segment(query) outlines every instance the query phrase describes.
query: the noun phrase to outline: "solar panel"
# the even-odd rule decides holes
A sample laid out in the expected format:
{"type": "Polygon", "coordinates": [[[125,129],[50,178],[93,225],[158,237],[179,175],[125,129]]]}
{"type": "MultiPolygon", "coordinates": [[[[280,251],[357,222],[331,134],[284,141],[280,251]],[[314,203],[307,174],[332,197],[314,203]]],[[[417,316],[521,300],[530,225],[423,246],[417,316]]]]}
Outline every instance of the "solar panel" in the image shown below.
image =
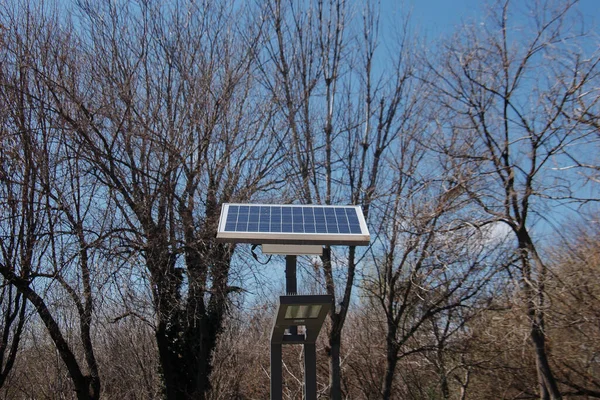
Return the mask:
{"type": "Polygon", "coordinates": [[[217,235],[218,241],[264,244],[329,244],[352,245],[369,245],[370,237],[360,206],[328,206],[306,205],[276,205],[254,204],[223,204],[217,235]]]}

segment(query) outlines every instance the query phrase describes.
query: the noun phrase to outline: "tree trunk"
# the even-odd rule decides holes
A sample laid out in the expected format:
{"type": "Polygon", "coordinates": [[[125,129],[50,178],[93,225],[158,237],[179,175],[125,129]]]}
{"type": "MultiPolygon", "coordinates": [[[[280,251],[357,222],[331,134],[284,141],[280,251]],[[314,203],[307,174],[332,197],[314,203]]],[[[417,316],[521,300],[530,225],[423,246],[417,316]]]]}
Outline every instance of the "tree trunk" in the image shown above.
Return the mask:
{"type": "Polygon", "coordinates": [[[332,296],[333,302],[330,312],[331,327],[328,333],[329,337],[329,387],[331,400],[341,400],[341,367],[340,363],[341,343],[341,325],[343,325],[340,314],[336,312],[336,308],[335,285],[333,275],[331,257],[331,249],[325,246],[321,258],[323,265],[327,293],[332,296]]]}
{"type": "Polygon", "coordinates": [[[470,375],[471,373],[468,367],[465,373],[465,378],[464,382],[461,382],[460,396],[459,400],[466,400],[467,398],[467,389],[470,382],[470,375]]]}
{"type": "MultiPolygon", "coordinates": [[[[443,360],[439,360],[440,364],[440,388],[442,396],[443,399],[446,400],[450,399],[450,391],[447,372],[445,366],[443,362],[443,360]]],[[[442,358],[441,350],[438,354],[438,359],[442,358]]]]}
{"type": "Polygon", "coordinates": [[[398,359],[397,352],[394,348],[393,344],[388,343],[387,349],[386,360],[386,368],[383,388],[382,399],[386,400],[390,400],[391,398],[394,377],[398,359]]]}
{"type": "Polygon", "coordinates": [[[543,317],[540,310],[534,310],[529,310],[529,314],[532,321],[530,336],[535,349],[536,365],[540,387],[540,400],[558,400],[563,399],[558,387],[550,367],[547,355],[544,333],[542,329],[543,317]]]}
{"type": "Polygon", "coordinates": [[[61,332],[58,324],[50,312],[44,301],[29,285],[26,281],[19,278],[12,271],[2,271],[5,279],[16,286],[17,288],[35,308],[40,318],[46,327],[49,334],[56,347],[56,348],[68,371],[75,390],[76,394],[78,400],[95,400],[99,399],[100,394],[94,390],[96,386],[92,384],[92,377],[84,375],[78,363],[76,358],[61,332]]]}
{"type": "Polygon", "coordinates": [[[157,330],[156,337],[160,355],[164,384],[164,394],[166,399],[171,400],[177,399],[186,400],[204,400],[210,388],[211,358],[216,342],[216,336],[210,333],[210,322],[206,319],[195,326],[186,328],[180,325],[177,329],[166,329],[167,325],[161,324],[157,330]]]}
{"type": "Polygon", "coordinates": [[[330,400],[342,400],[341,377],[340,357],[341,343],[341,335],[338,333],[332,333],[329,338],[330,354],[329,362],[330,360],[330,375],[329,379],[330,389],[330,400]]]}
{"type": "Polygon", "coordinates": [[[524,227],[517,231],[517,236],[522,256],[524,294],[526,299],[528,308],[527,312],[531,323],[530,332],[530,338],[534,348],[537,374],[540,386],[540,400],[561,400],[562,398],[558,385],[550,367],[546,346],[546,339],[544,329],[544,316],[541,304],[536,303],[535,299],[539,299],[539,303],[543,302],[543,282],[538,281],[545,275],[544,272],[545,267],[537,252],[533,241],[524,227]],[[532,262],[537,269],[535,278],[532,273],[532,262]],[[538,278],[537,287],[534,287],[533,280],[538,278]]]}
{"type": "Polygon", "coordinates": [[[175,264],[174,256],[168,252],[168,246],[158,246],[149,252],[148,269],[153,273],[155,305],[159,318],[157,329],[155,333],[163,376],[165,398],[169,400],[204,400],[210,390],[210,381],[212,354],[217,342],[217,338],[222,326],[226,309],[227,289],[230,255],[228,249],[223,245],[217,245],[212,249],[207,240],[200,240],[201,246],[188,246],[186,257],[188,284],[187,300],[182,299],[183,272],[175,264]],[[208,271],[211,275],[210,297],[207,306],[205,300],[208,271]]]}

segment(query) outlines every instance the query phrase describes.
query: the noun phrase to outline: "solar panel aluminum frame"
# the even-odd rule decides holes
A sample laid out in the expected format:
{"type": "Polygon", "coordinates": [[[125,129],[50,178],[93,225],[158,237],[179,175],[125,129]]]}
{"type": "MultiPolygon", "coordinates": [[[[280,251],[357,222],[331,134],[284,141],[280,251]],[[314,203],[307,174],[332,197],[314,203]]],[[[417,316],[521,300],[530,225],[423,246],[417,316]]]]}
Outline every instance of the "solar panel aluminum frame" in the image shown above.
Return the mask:
{"type": "Polygon", "coordinates": [[[216,237],[217,242],[226,243],[274,244],[315,245],[336,245],[359,246],[368,246],[370,243],[370,235],[360,206],[347,205],[343,206],[336,205],[326,206],[317,205],[263,204],[253,204],[223,203],[216,237]],[[345,233],[320,233],[274,232],[226,231],[225,227],[230,206],[302,207],[339,208],[355,208],[360,227],[361,234],[345,233]]]}

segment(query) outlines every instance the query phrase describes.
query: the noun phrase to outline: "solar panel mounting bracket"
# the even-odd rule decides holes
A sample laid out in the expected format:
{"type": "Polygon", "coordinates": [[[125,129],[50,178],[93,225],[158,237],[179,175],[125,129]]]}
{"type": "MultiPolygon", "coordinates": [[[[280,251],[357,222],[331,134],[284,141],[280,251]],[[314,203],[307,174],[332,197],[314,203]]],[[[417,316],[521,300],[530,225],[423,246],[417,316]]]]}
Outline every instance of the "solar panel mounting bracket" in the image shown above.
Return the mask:
{"type": "Polygon", "coordinates": [[[305,245],[283,244],[262,244],[261,248],[263,254],[291,255],[322,255],[323,251],[323,247],[320,245],[305,245]]]}

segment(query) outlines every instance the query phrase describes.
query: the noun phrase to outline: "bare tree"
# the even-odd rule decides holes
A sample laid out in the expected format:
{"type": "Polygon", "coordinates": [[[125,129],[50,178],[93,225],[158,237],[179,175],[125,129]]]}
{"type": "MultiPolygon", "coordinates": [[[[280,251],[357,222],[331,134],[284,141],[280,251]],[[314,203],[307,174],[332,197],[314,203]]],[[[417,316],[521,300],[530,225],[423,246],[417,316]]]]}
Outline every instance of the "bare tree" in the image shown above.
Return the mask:
{"type": "MultiPolygon", "coordinates": [[[[286,156],[290,189],[286,199],[302,203],[333,204],[345,203],[361,205],[367,220],[373,203],[381,193],[387,190],[382,183],[385,172],[384,160],[392,154],[394,142],[410,119],[414,98],[409,98],[411,65],[405,57],[409,42],[407,31],[402,32],[399,48],[400,56],[392,61],[385,74],[375,71],[374,65],[379,44],[379,13],[373,4],[355,12],[345,0],[333,1],[317,1],[304,6],[292,1],[273,1],[269,6],[272,36],[267,45],[263,70],[265,82],[280,110],[281,120],[288,125],[285,133],[291,140],[286,156]],[[360,29],[351,29],[352,23],[360,29]]],[[[326,247],[321,258],[323,285],[326,292],[334,297],[334,305],[330,313],[329,342],[330,369],[330,396],[335,399],[342,398],[341,355],[342,331],[351,302],[359,261],[363,254],[354,247],[339,251],[326,247]],[[344,265],[344,272],[339,274],[335,267],[338,262],[344,265]]]]}
{"type": "Polygon", "coordinates": [[[343,378],[342,384],[349,398],[364,398],[369,399],[381,397],[381,378],[385,372],[385,351],[382,341],[377,339],[385,337],[385,326],[380,315],[370,302],[362,300],[360,304],[356,304],[349,312],[343,334],[348,340],[344,340],[344,350],[346,368],[343,378]]]}
{"type": "Polygon", "coordinates": [[[154,334],[154,330],[147,323],[137,318],[122,318],[122,319],[101,325],[97,324],[96,339],[97,356],[102,384],[102,394],[103,398],[153,399],[160,398],[162,387],[160,379],[158,356],[154,334]]]}
{"type": "Polygon", "coordinates": [[[255,194],[269,189],[275,178],[270,174],[278,160],[278,144],[270,139],[273,126],[268,103],[254,101],[259,97],[251,72],[254,67],[253,49],[260,37],[260,25],[254,26],[250,13],[232,3],[209,4],[179,3],[167,8],[151,1],[133,4],[82,2],[79,8],[81,17],[74,46],[55,60],[57,64],[50,69],[37,68],[38,76],[51,91],[52,98],[46,105],[63,123],[71,144],[78,149],[86,172],[103,185],[103,190],[115,207],[113,216],[122,223],[118,233],[131,254],[142,253],[148,273],[156,317],[156,340],[167,398],[203,398],[209,389],[212,353],[226,313],[229,294],[233,289],[227,284],[233,246],[214,243],[221,202],[249,199],[255,194]]]}
{"type": "MultiPolygon", "coordinates": [[[[20,121],[15,115],[8,115],[14,108],[7,106],[16,98],[3,90],[1,94],[2,113],[1,120],[0,146],[2,150],[0,157],[0,208],[1,212],[0,235],[0,268],[10,271],[19,271],[25,263],[25,271],[28,267],[34,237],[36,233],[37,218],[32,213],[32,208],[26,205],[30,192],[35,186],[35,179],[31,177],[31,171],[27,171],[27,162],[25,162],[25,171],[21,171],[24,153],[17,135],[11,128],[13,121],[20,121]]],[[[4,385],[14,365],[27,316],[27,301],[25,296],[19,291],[3,276],[0,285],[0,388],[4,385]]]]}
{"type": "MultiPolygon", "coordinates": [[[[30,251],[31,240],[27,240],[27,236],[34,234],[36,223],[32,220],[32,216],[21,200],[27,197],[32,185],[28,173],[24,172],[18,177],[18,159],[23,156],[18,141],[10,128],[14,121],[23,121],[9,104],[16,99],[13,94],[2,89],[0,102],[3,111],[0,115],[0,148],[2,149],[0,157],[0,207],[2,214],[0,228],[0,265],[4,268],[14,271],[20,269],[19,265],[23,262],[27,263],[27,256],[30,251]]],[[[0,323],[0,388],[4,385],[14,365],[27,315],[27,306],[26,297],[3,277],[0,286],[0,308],[2,317],[0,323]]],[[[9,36],[3,28],[0,32],[0,45],[4,44],[9,36]]],[[[4,80],[7,71],[1,70],[0,79],[4,80]]],[[[21,103],[24,98],[20,97],[21,103]]]]}
{"type": "Polygon", "coordinates": [[[519,273],[523,300],[527,305],[527,314],[530,321],[530,339],[535,352],[536,367],[539,378],[539,395],[541,399],[561,399],[561,391],[552,368],[545,327],[545,311],[548,306],[545,285],[550,272],[547,263],[540,253],[533,226],[536,216],[543,218],[549,207],[571,202],[592,200],[581,196],[575,171],[562,167],[570,166],[568,155],[590,156],[584,147],[592,131],[580,121],[569,117],[578,105],[578,100],[591,89],[592,79],[597,73],[599,57],[586,55],[584,48],[579,47],[581,36],[570,16],[575,2],[568,2],[553,9],[548,2],[527,2],[527,27],[522,29],[517,19],[513,20],[511,11],[518,7],[505,0],[492,8],[484,25],[466,27],[462,35],[446,45],[446,53],[439,66],[430,65],[436,73],[429,82],[442,103],[438,149],[452,160],[447,173],[484,213],[481,224],[500,222],[506,224],[514,234],[520,259],[519,273]]]}
{"type": "MultiPolygon", "coordinates": [[[[26,1],[0,6],[0,310],[0,387],[16,365],[15,383],[30,397],[52,397],[53,391],[84,399],[108,397],[224,398],[265,397],[268,390],[267,350],[250,344],[268,339],[269,305],[246,313],[233,310],[245,278],[237,278],[233,246],[214,241],[220,206],[223,202],[250,201],[361,205],[374,239],[369,249],[325,247],[321,259],[312,259],[305,272],[317,278],[311,288],[331,294],[335,300],[319,346],[319,366],[320,394],[332,398],[422,398],[434,392],[441,398],[496,395],[495,379],[508,387],[508,392],[554,400],[567,395],[598,396],[594,357],[576,353],[583,339],[597,337],[594,284],[577,285],[578,280],[593,281],[594,248],[588,235],[568,244],[562,258],[542,246],[551,207],[589,206],[598,196],[584,196],[597,181],[598,106],[598,55],[589,50],[590,39],[571,18],[571,1],[552,8],[540,1],[530,6],[527,29],[508,1],[495,5],[484,25],[468,26],[420,66],[407,20],[403,20],[386,50],[375,3],[361,6],[342,0],[274,0],[261,7],[228,0],[215,2],[103,1],[79,0],[68,15],[26,1]],[[515,240],[509,251],[498,239],[503,224],[515,240]],[[532,342],[530,352],[523,351],[518,337],[525,332],[532,342]],[[35,362],[42,357],[52,358],[52,366],[35,362]]],[[[301,352],[290,346],[284,355],[288,399],[302,396],[301,352]]]]}
{"type": "MultiPolygon", "coordinates": [[[[412,165],[413,162],[425,164],[421,146],[416,143],[405,146],[397,162],[408,162],[398,171],[397,189],[393,194],[389,207],[381,211],[380,239],[383,246],[382,252],[373,258],[374,272],[365,277],[365,290],[370,294],[374,310],[381,310],[386,336],[386,368],[381,384],[381,396],[387,400],[400,389],[395,387],[397,365],[400,359],[416,353],[432,352],[437,355],[434,364],[440,377],[440,391],[443,398],[449,398],[448,372],[444,363],[445,345],[453,335],[460,333],[464,324],[486,306],[488,300],[485,291],[502,261],[498,254],[494,255],[495,246],[483,232],[468,226],[460,219],[466,199],[458,193],[453,193],[454,188],[443,190],[446,183],[441,179],[426,179],[424,165],[412,165]]],[[[410,139],[406,137],[404,143],[409,143],[410,139]]]]}
{"type": "Polygon", "coordinates": [[[3,47],[4,60],[2,73],[3,101],[12,104],[11,113],[2,126],[6,141],[6,156],[2,180],[10,217],[3,221],[3,228],[10,236],[2,240],[3,261],[0,270],[5,282],[11,285],[32,304],[58,351],[68,371],[79,399],[94,399],[100,396],[100,383],[91,337],[92,311],[92,293],[90,273],[93,244],[84,221],[89,211],[95,186],[85,187],[80,173],[71,161],[55,119],[50,116],[45,106],[49,93],[39,81],[34,64],[52,57],[57,48],[49,44],[48,40],[55,35],[62,38],[63,32],[56,28],[57,20],[52,16],[45,15],[47,9],[20,4],[2,15],[10,44],[3,47]],[[71,343],[65,333],[68,328],[60,324],[61,311],[49,303],[51,293],[62,289],[68,299],[72,301],[78,312],[79,345],[83,347],[85,371],[75,351],[76,343],[71,343]],[[88,196],[87,190],[91,190],[92,196],[88,196]]]}
{"type": "MultiPolygon", "coordinates": [[[[337,86],[341,79],[341,56],[347,43],[344,33],[346,26],[346,1],[316,2],[305,7],[297,3],[277,0],[269,4],[273,38],[267,45],[266,52],[270,68],[264,68],[265,82],[282,114],[282,119],[287,126],[285,135],[291,137],[291,145],[285,155],[287,163],[288,181],[292,189],[287,195],[289,200],[307,204],[331,204],[339,199],[332,194],[334,187],[332,172],[339,159],[334,156],[334,138],[339,135],[334,130],[333,121],[337,97],[337,86]],[[320,104],[320,112],[315,115],[314,104],[320,104]],[[314,124],[317,118],[324,120],[321,126],[314,124]],[[325,91],[325,99],[319,95],[320,88],[325,91]]],[[[331,399],[341,399],[340,372],[340,357],[341,331],[347,310],[347,305],[334,299],[334,306],[330,314],[332,325],[329,331],[329,349],[330,363],[329,374],[331,399]],[[341,310],[337,310],[337,303],[342,303],[341,310]]],[[[327,293],[336,296],[335,285],[332,272],[331,250],[325,247],[322,259],[327,293]]],[[[353,283],[354,265],[351,264],[346,287],[349,296],[353,283]]]]}
{"type": "Polygon", "coordinates": [[[598,364],[593,360],[597,357],[600,332],[598,322],[600,315],[596,306],[600,295],[599,286],[594,276],[597,274],[600,254],[598,220],[593,214],[565,227],[567,236],[550,249],[549,264],[552,265],[553,279],[548,283],[547,294],[554,307],[548,310],[546,329],[553,340],[561,344],[554,351],[554,363],[557,374],[557,380],[569,389],[565,394],[600,398],[600,386],[598,364]]]}
{"type": "Polygon", "coordinates": [[[2,361],[0,373],[0,388],[4,385],[13,368],[16,357],[18,353],[20,339],[22,334],[27,315],[26,312],[26,298],[11,285],[2,281],[2,289],[0,295],[0,304],[2,308],[3,321],[0,327],[2,336],[2,341],[0,344],[0,361],[2,361]]]}

